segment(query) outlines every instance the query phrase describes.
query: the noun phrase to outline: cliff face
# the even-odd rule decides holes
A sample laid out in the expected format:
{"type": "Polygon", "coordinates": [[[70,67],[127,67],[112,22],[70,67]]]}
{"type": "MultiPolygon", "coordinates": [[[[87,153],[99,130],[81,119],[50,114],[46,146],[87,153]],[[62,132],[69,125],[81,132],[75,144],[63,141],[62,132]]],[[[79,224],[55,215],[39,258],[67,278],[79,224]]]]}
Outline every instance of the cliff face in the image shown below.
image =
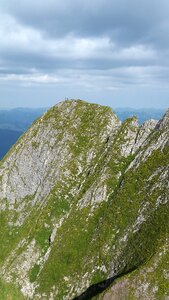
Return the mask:
{"type": "Polygon", "coordinates": [[[161,297],[169,296],[169,285],[168,280],[169,268],[167,264],[169,220],[168,213],[168,171],[169,157],[168,153],[169,139],[169,111],[159,123],[151,120],[139,126],[135,117],[121,123],[110,108],[88,103],[78,100],[73,100],[60,103],[51,109],[33,124],[10,151],[0,164],[0,236],[2,243],[0,251],[0,298],[5,299],[9,296],[13,299],[47,299],[69,300],[79,295],[92,285],[114,276],[119,277],[111,287],[98,297],[98,299],[124,299],[124,294],[127,299],[157,299],[161,297]]]}

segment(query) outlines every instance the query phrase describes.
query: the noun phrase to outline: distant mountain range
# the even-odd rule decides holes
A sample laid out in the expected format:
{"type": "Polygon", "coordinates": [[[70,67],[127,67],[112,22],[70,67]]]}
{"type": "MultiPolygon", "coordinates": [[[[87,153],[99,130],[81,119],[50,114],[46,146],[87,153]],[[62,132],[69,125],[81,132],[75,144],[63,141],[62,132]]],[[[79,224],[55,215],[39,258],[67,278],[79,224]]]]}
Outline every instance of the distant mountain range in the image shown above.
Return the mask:
{"type": "MultiPolygon", "coordinates": [[[[48,108],[17,108],[9,110],[0,110],[0,161],[12,146],[17,140],[31,125],[35,120],[48,110],[48,108]]],[[[163,115],[165,111],[164,109],[148,109],[118,108],[114,109],[114,111],[117,115],[120,120],[123,121],[127,118],[134,116],[134,115],[138,117],[139,123],[141,124],[147,120],[151,119],[155,119],[159,120],[163,115]]]]}
{"type": "Polygon", "coordinates": [[[1,160],[12,146],[14,144],[15,144],[18,139],[22,134],[23,133],[22,131],[18,131],[7,129],[0,129],[0,160],[1,160]]]}
{"type": "Polygon", "coordinates": [[[7,110],[0,110],[0,160],[2,159],[9,150],[16,142],[21,135],[27,130],[34,120],[41,116],[47,109],[45,108],[32,109],[26,108],[15,108],[17,109],[7,110]]]}
{"type": "Polygon", "coordinates": [[[33,121],[42,115],[47,109],[48,108],[39,108],[35,109],[27,108],[15,108],[17,109],[5,110],[0,110],[0,129],[8,129],[16,131],[22,131],[22,132],[26,131],[33,121]]]}
{"type": "Polygon", "coordinates": [[[117,108],[113,110],[117,115],[120,120],[123,121],[127,118],[134,116],[137,116],[139,123],[140,124],[141,124],[150,119],[160,120],[164,114],[165,113],[165,109],[158,109],[150,108],[148,109],[144,108],[140,109],[126,108],[117,108]]]}

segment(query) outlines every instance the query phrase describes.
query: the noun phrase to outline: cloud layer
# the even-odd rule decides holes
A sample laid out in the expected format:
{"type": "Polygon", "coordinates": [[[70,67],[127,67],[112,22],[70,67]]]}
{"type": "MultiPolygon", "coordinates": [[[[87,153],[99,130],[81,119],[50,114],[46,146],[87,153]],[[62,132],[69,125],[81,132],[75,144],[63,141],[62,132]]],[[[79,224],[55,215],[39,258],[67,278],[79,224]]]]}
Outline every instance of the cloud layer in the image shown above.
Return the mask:
{"type": "Polygon", "coordinates": [[[43,1],[23,0],[7,0],[1,3],[0,14],[0,82],[25,86],[32,85],[70,85],[75,86],[75,84],[84,88],[111,90],[122,89],[126,87],[135,86],[168,88],[169,66],[169,41],[168,37],[169,27],[169,0],[151,0],[147,1],[129,0],[95,0],[91,1],[69,0],[58,1],[54,0],[43,1]]]}

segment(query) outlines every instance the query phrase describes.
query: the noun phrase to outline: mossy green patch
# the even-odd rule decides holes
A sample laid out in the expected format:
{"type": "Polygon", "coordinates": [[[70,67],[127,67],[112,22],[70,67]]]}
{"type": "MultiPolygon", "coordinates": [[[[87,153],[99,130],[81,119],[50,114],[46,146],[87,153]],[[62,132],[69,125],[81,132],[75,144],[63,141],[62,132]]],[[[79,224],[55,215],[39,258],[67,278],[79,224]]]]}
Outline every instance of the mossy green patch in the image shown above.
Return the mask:
{"type": "Polygon", "coordinates": [[[36,264],[35,264],[31,270],[30,269],[29,276],[30,282],[35,282],[35,281],[37,278],[38,274],[40,270],[40,265],[36,264]]]}

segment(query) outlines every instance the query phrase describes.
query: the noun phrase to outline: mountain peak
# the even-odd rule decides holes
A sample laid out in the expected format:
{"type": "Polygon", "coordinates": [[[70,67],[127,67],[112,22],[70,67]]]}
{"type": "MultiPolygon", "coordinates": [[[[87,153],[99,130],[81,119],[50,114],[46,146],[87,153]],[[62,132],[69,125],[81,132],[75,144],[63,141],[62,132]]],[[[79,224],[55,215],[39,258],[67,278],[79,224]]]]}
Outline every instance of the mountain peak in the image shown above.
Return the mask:
{"type": "MultiPolygon", "coordinates": [[[[162,131],[154,129],[155,121],[150,121],[139,126],[136,117],[130,118],[121,123],[109,107],[93,104],[80,100],[66,100],[53,107],[34,123],[10,151],[0,164],[0,238],[3,242],[0,251],[0,272],[4,299],[9,298],[13,299],[17,293],[19,299],[65,300],[78,299],[89,299],[105,287],[113,285],[108,292],[112,293],[115,278],[119,280],[125,288],[126,293],[135,299],[163,299],[168,291],[167,264],[166,254],[168,250],[166,238],[169,231],[168,206],[168,167],[169,161],[167,143],[168,139],[167,132],[168,112],[161,122],[162,131]],[[152,268],[156,275],[155,280],[149,275],[152,268]],[[148,292],[145,288],[146,283],[151,288],[148,292]],[[125,285],[126,280],[132,284],[125,285]],[[163,259],[163,264],[158,263],[163,259]]],[[[124,299],[123,291],[116,285],[120,299],[124,299]]],[[[104,295],[100,295],[103,300],[104,295]]]]}
{"type": "Polygon", "coordinates": [[[162,119],[158,122],[157,127],[159,129],[163,129],[167,128],[165,129],[169,128],[169,108],[168,108],[165,114],[162,119]]]}

